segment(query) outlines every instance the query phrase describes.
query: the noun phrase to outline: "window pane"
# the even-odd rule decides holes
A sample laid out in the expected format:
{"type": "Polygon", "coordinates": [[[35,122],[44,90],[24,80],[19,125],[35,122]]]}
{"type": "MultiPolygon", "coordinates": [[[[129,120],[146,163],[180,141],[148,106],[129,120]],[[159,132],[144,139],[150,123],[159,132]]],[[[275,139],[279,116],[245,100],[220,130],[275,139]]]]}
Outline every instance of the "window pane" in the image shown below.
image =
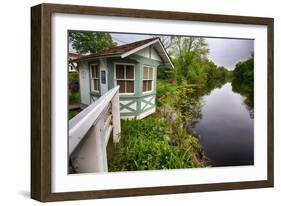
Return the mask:
{"type": "Polygon", "coordinates": [[[143,79],[148,79],[148,67],[144,67],[143,70],[143,79]]]}
{"type": "Polygon", "coordinates": [[[98,92],[100,89],[100,87],[99,80],[96,80],[96,84],[98,92]]]}
{"type": "Polygon", "coordinates": [[[152,80],[148,80],[147,83],[148,84],[147,87],[147,91],[151,91],[152,89],[152,80]]]}
{"type": "Polygon", "coordinates": [[[125,92],[130,93],[134,93],[134,81],[128,81],[127,79],[126,83],[126,87],[127,91],[125,92]]]}
{"type": "Polygon", "coordinates": [[[147,87],[148,81],[147,80],[143,80],[143,90],[144,92],[147,91],[147,87]]]}
{"type": "Polygon", "coordinates": [[[120,85],[119,92],[121,93],[125,93],[125,81],[123,80],[117,80],[117,85],[120,85]]]}
{"type": "Polygon", "coordinates": [[[94,79],[93,82],[93,86],[94,88],[93,89],[97,91],[99,91],[99,80],[98,79],[94,79]]]}
{"type": "Polygon", "coordinates": [[[126,79],[134,79],[134,66],[132,65],[126,65],[126,79]]]}
{"type": "Polygon", "coordinates": [[[99,72],[98,65],[95,65],[96,78],[99,78],[99,72]]]}
{"type": "Polygon", "coordinates": [[[153,68],[150,67],[149,70],[148,79],[151,79],[152,81],[153,77],[153,68]]]}
{"type": "Polygon", "coordinates": [[[116,78],[119,79],[124,79],[124,65],[117,64],[116,67],[116,78]]]}
{"type": "Polygon", "coordinates": [[[96,75],[95,70],[95,68],[92,64],[91,70],[92,68],[92,78],[93,78],[97,77],[94,75],[96,75]]]}
{"type": "Polygon", "coordinates": [[[91,66],[92,72],[92,78],[99,78],[98,66],[97,65],[93,65],[91,66]]]}

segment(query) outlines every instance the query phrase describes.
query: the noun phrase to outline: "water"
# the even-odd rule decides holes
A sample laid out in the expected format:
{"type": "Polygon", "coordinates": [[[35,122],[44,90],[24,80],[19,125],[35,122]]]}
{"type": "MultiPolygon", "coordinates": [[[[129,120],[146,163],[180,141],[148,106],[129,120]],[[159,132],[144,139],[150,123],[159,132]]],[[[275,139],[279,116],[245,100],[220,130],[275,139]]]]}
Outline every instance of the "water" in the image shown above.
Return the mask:
{"type": "Polygon", "coordinates": [[[250,117],[253,116],[244,103],[244,97],[232,91],[231,83],[228,83],[220,88],[214,89],[209,95],[203,96],[202,119],[196,124],[194,129],[196,134],[200,136],[200,142],[203,148],[205,155],[210,162],[212,166],[230,166],[253,165],[254,161],[254,153],[253,119],[250,117]]]}

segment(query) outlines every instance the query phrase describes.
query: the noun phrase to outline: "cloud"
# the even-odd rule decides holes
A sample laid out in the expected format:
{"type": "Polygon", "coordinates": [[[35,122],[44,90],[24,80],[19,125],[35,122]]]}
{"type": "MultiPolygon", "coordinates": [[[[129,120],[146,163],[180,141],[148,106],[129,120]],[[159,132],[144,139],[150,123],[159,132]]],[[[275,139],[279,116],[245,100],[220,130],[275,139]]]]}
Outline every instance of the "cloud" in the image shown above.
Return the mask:
{"type": "Polygon", "coordinates": [[[230,70],[233,70],[238,62],[241,61],[248,59],[254,51],[254,40],[242,39],[234,39],[210,38],[206,38],[206,40],[209,46],[210,51],[209,54],[209,59],[219,66],[223,66],[230,70]]]}

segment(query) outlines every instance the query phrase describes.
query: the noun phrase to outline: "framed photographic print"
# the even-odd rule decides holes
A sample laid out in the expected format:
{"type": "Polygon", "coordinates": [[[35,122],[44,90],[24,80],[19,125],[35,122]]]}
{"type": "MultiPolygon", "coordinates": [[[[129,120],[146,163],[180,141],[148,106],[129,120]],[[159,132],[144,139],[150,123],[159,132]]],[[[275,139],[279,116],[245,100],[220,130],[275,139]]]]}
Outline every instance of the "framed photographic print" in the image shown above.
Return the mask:
{"type": "Polygon", "coordinates": [[[42,202],[128,196],[180,193],[273,187],[274,178],[273,159],[274,150],[273,135],[273,19],[269,18],[160,11],[51,4],[41,4],[31,8],[31,94],[31,197],[42,202]]]}

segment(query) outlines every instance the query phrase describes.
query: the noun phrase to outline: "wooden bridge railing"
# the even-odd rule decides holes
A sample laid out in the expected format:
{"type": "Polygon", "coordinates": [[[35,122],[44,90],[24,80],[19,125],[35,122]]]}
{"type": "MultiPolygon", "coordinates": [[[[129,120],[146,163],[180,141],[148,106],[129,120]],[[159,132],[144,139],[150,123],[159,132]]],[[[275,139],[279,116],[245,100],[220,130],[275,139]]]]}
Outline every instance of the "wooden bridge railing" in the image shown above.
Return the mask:
{"type": "Polygon", "coordinates": [[[109,138],[112,132],[113,141],[118,143],[120,136],[121,129],[120,120],[119,89],[119,85],[106,93],[69,121],[69,143],[68,154],[72,167],[75,171],[80,173],[87,172],[108,172],[106,149],[109,138]]]}

